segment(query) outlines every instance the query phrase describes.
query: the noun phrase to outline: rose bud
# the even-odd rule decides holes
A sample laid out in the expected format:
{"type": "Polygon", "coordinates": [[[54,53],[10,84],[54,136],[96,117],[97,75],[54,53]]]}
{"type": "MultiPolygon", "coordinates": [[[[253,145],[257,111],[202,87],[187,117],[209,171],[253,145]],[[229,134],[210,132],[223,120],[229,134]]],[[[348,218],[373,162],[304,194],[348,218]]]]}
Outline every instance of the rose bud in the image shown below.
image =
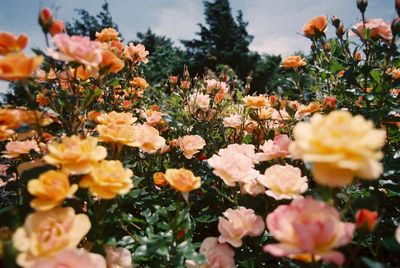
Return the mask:
{"type": "Polygon", "coordinates": [[[42,8],[39,15],[39,23],[42,27],[45,32],[47,32],[50,27],[52,23],[53,17],[52,11],[48,8],[42,8]]]}
{"type": "Polygon", "coordinates": [[[357,6],[361,13],[365,13],[366,8],[368,4],[368,1],[366,0],[357,0],[357,6]]]}
{"type": "Polygon", "coordinates": [[[373,231],[377,223],[378,215],[379,214],[375,211],[371,211],[367,209],[360,209],[362,210],[358,210],[355,216],[356,222],[355,221],[357,228],[361,229],[366,227],[369,231],[373,231]]]}
{"type": "Polygon", "coordinates": [[[55,20],[52,24],[49,30],[49,31],[51,35],[51,36],[55,36],[56,34],[64,32],[65,28],[64,22],[60,20],[55,20]]]}
{"type": "Polygon", "coordinates": [[[333,97],[329,96],[324,99],[322,107],[324,110],[327,109],[328,106],[330,109],[334,109],[336,105],[336,97],[333,97]]]}

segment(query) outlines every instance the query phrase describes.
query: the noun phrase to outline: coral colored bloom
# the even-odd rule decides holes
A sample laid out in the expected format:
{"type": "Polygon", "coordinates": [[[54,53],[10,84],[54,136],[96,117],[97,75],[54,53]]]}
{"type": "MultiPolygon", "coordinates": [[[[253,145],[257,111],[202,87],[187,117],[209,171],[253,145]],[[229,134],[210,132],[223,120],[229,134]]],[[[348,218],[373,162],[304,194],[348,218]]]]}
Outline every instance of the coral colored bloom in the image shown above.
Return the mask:
{"type": "Polygon", "coordinates": [[[136,63],[142,62],[146,64],[148,61],[147,57],[149,53],[145,48],[145,46],[141,44],[135,45],[132,43],[129,44],[129,45],[125,47],[125,51],[124,54],[125,56],[128,60],[133,62],[136,63]]]}
{"type": "Polygon", "coordinates": [[[269,140],[264,143],[261,147],[262,153],[256,153],[258,161],[268,161],[277,158],[284,158],[289,156],[290,155],[289,150],[289,146],[292,142],[292,141],[287,135],[281,134],[280,135],[276,135],[273,140],[269,140]]]}
{"type": "Polygon", "coordinates": [[[91,224],[87,215],[83,214],[75,214],[74,209],[67,207],[63,208],[59,207],[46,211],[40,211],[30,214],[25,220],[24,225],[16,230],[12,239],[14,247],[20,252],[17,258],[18,265],[25,267],[30,267],[35,260],[44,257],[51,257],[65,249],[75,248],[89,231],[91,224]]]}
{"type": "Polygon", "coordinates": [[[371,211],[367,209],[360,209],[362,210],[358,210],[355,216],[356,221],[355,223],[357,227],[357,228],[361,228],[366,227],[369,231],[373,231],[377,223],[378,217],[378,213],[375,211],[371,211]]]}
{"type": "Polygon", "coordinates": [[[308,188],[307,177],[301,177],[301,170],[298,168],[287,164],[285,165],[274,165],[266,169],[265,174],[258,177],[258,181],[268,189],[265,193],[270,196],[276,200],[287,199],[293,199],[302,197],[301,194],[305,192],[308,188]]]}
{"type": "Polygon", "coordinates": [[[334,109],[336,105],[336,97],[331,97],[329,96],[325,98],[322,105],[322,108],[325,109],[328,107],[331,109],[334,109]]]}
{"type": "Polygon", "coordinates": [[[296,141],[290,145],[290,150],[294,156],[299,157],[304,161],[312,163],[312,172],[317,182],[321,184],[333,187],[346,185],[350,183],[354,176],[370,180],[378,178],[382,171],[382,165],[377,161],[383,157],[380,151],[385,142],[385,130],[375,129],[372,122],[366,120],[360,115],[352,116],[350,112],[346,111],[334,111],[326,115],[316,114],[311,118],[310,122],[301,122],[296,125],[293,132],[296,141]]]}
{"type": "Polygon", "coordinates": [[[198,177],[194,176],[193,172],[184,168],[179,168],[181,169],[167,169],[165,173],[165,178],[171,187],[181,192],[187,193],[193,190],[200,188],[201,184],[201,182],[200,177],[198,177]]]}
{"type": "Polygon", "coordinates": [[[53,37],[58,34],[65,32],[65,25],[63,21],[59,20],[54,20],[51,25],[49,29],[49,32],[52,37],[53,37]]]}
{"type": "Polygon", "coordinates": [[[133,87],[135,87],[139,88],[143,90],[147,88],[149,85],[146,80],[140,77],[134,77],[132,81],[130,81],[130,85],[133,87]]]}
{"type": "Polygon", "coordinates": [[[100,33],[98,32],[95,34],[98,41],[103,42],[119,41],[119,36],[118,38],[119,33],[118,31],[112,28],[104,28],[100,33]]]}
{"type": "MultiPolygon", "coordinates": [[[[381,39],[384,41],[390,41],[393,37],[393,35],[391,29],[391,24],[379,18],[374,18],[376,19],[368,19],[365,24],[365,29],[363,22],[361,22],[353,26],[353,30],[362,38],[365,39],[367,35],[366,34],[366,29],[368,29],[369,33],[369,37],[373,39],[381,39]]],[[[357,34],[353,32],[350,32],[351,37],[357,34]]]]}
{"type": "Polygon", "coordinates": [[[124,62],[120,59],[112,52],[107,50],[103,50],[102,53],[102,61],[100,65],[101,67],[106,69],[108,72],[112,73],[116,73],[123,69],[124,65],[124,62]]]}
{"type": "Polygon", "coordinates": [[[160,172],[157,172],[153,174],[153,181],[154,185],[158,186],[159,187],[163,187],[167,185],[168,185],[168,183],[166,179],[165,180],[165,176],[164,173],[160,172]]]}
{"type": "Polygon", "coordinates": [[[247,96],[244,98],[243,99],[244,104],[245,102],[245,106],[247,106],[253,109],[263,108],[264,107],[270,104],[268,98],[262,95],[258,95],[260,96],[247,96]]]}
{"type": "Polygon", "coordinates": [[[325,16],[316,16],[306,23],[303,27],[303,33],[308,37],[312,37],[312,36],[320,34],[324,32],[328,23],[327,17],[325,16]]]}
{"type": "Polygon", "coordinates": [[[243,123],[242,118],[239,114],[235,114],[224,118],[222,124],[223,122],[224,127],[229,127],[233,128],[237,130],[241,130],[239,129],[241,128],[243,123]]]}
{"type": "Polygon", "coordinates": [[[311,260],[311,255],[315,255],[315,259],[321,259],[327,262],[332,262],[338,265],[342,265],[345,259],[342,253],[333,249],[350,243],[352,239],[355,227],[354,223],[342,222],[339,213],[334,207],[328,205],[321,201],[317,201],[310,197],[300,199],[296,199],[289,205],[281,205],[266,217],[267,228],[274,238],[281,242],[274,244],[267,244],[264,248],[265,251],[275,256],[306,260],[311,260]]]}
{"type": "Polygon", "coordinates": [[[0,32],[0,55],[5,55],[9,53],[22,51],[27,45],[28,41],[28,37],[24,34],[22,34],[18,37],[11,33],[7,32],[0,32]]]}
{"type": "Polygon", "coordinates": [[[122,247],[108,246],[106,246],[105,249],[106,254],[107,268],[131,268],[132,266],[132,257],[130,251],[122,247]]]}
{"type": "Polygon", "coordinates": [[[94,164],[104,159],[107,155],[107,151],[105,147],[97,145],[97,139],[89,136],[84,139],[74,135],[74,136],[63,138],[61,143],[55,142],[51,142],[48,146],[49,154],[43,158],[46,162],[52,165],[61,165],[64,170],[69,173],[75,175],[89,173],[92,169],[94,164]]]}
{"type": "Polygon", "coordinates": [[[32,140],[27,140],[25,141],[11,141],[6,144],[6,150],[1,153],[5,154],[1,157],[8,158],[15,158],[19,157],[23,155],[29,154],[32,150],[38,153],[40,150],[36,141],[32,140]]]}
{"type": "Polygon", "coordinates": [[[46,172],[41,174],[38,179],[33,179],[28,182],[27,188],[29,193],[36,197],[31,201],[31,207],[37,210],[41,211],[48,210],[60,205],[66,198],[70,197],[77,191],[78,187],[76,184],[70,185],[68,175],[63,172],[52,170],[46,172]]]}
{"type": "Polygon", "coordinates": [[[43,56],[28,57],[22,52],[17,53],[12,53],[8,54],[4,57],[0,58],[0,80],[13,81],[18,80],[25,79],[31,76],[43,61],[43,56]]]}
{"type": "Polygon", "coordinates": [[[128,113],[120,112],[113,111],[108,113],[104,113],[96,117],[96,121],[101,124],[106,125],[111,125],[115,124],[120,125],[131,125],[137,121],[137,118],[133,117],[132,113],[128,113]]]}
{"type": "Polygon", "coordinates": [[[87,268],[91,267],[96,268],[107,268],[106,262],[103,256],[98,254],[90,253],[85,250],[81,249],[74,248],[72,249],[66,249],[56,254],[50,258],[42,258],[35,261],[31,268],[87,268]]]}
{"type": "Polygon", "coordinates": [[[287,56],[283,61],[281,65],[284,68],[296,68],[304,66],[307,64],[303,58],[300,57],[302,56],[287,56]]]}
{"type": "Polygon", "coordinates": [[[131,177],[133,176],[133,172],[129,169],[125,169],[120,161],[104,160],[99,163],[94,165],[93,168],[89,174],[83,177],[79,184],[81,187],[88,188],[91,193],[96,196],[103,199],[110,199],[114,198],[118,195],[123,195],[129,192],[133,185],[131,177]]]}
{"type": "Polygon", "coordinates": [[[190,159],[203,148],[206,144],[205,140],[200,136],[198,135],[186,135],[182,137],[178,137],[177,144],[183,152],[184,156],[188,159],[190,159]]]}
{"type": "Polygon", "coordinates": [[[159,135],[159,131],[153,127],[150,126],[146,124],[142,124],[144,125],[139,125],[135,126],[137,135],[136,134],[135,141],[136,142],[135,146],[139,147],[141,150],[147,153],[154,153],[158,150],[165,146],[165,139],[159,135]]]}
{"type": "Polygon", "coordinates": [[[218,239],[215,237],[207,237],[202,243],[199,252],[207,259],[207,263],[203,265],[196,264],[193,260],[186,260],[185,264],[186,268],[234,268],[236,267],[234,259],[234,251],[228,244],[224,243],[218,243],[218,239]]]}
{"type": "Polygon", "coordinates": [[[220,233],[218,240],[221,243],[227,242],[234,247],[242,247],[242,238],[246,236],[258,236],[262,234],[265,228],[264,222],[262,218],[254,213],[254,210],[246,208],[242,206],[234,210],[230,208],[226,210],[223,214],[224,217],[219,217],[218,229],[220,233]]]}
{"type": "Polygon", "coordinates": [[[87,66],[96,68],[102,61],[102,53],[101,44],[97,41],[91,41],[88,37],[78,36],[69,36],[65,34],[58,34],[54,36],[53,40],[55,44],[59,50],[58,52],[51,50],[48,51],[48,54],[52,57],[57,60],[69,62],[77,62],[87,66]]]}

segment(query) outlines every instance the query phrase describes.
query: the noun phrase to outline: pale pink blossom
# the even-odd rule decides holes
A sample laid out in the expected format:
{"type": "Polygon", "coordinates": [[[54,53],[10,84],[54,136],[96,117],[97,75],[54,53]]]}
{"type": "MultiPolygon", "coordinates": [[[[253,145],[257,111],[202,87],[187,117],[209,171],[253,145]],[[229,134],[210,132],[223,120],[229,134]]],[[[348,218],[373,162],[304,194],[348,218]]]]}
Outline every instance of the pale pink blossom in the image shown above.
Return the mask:
{"type": "Polygon", "coordinates": [[[148,61],[147,57],[149,54],[150,53],[146,50],[144,45],[140,44],[134,45],[133,43],[129,43],[129,45],[127,46],[125,46],[124,55],[127,59],[135,63],[142,62],[146,64],[148,61]]]}
{"type": "MultiPolygon", "coordinates": [[[[385,41],[390,41],[393,37],[392,31],[391,30],[391,26],[390,22],[385,22],[383,19],[379,18],[376,18],[372,19],[368,19],[365,24],[365,28],[363,22],[359,22],[359,23],[353,26],[353,30],[355,30],[360,37],[365,38],[365,36],[364,29],[368,29],[369,31],[369,36],[372,38],[380,38],[384,40],[385,41]]],[[[351,37],[357,34],[352,31],[350,33],[351,37]]]]}
{"type": "Polygon", "coordinates": [[[91,41],[89,37],[81,36],[69,36],[65,34],[61,33],[54,36],[53,40],[55,44],[59,50],[58,52],[50,49],[48,50],[48,54],[52,57],[57,60],[69,62],[76,62],[80,63],[89,67],[98,67],[102,60],[102,47],[100,42],[96,41],[91,41]]]}
{"type": "Polygon", "coordinates": [[[269,244],[264,247],[264,251],[276,256],[294,258],[304,258],[308,256],[310,260],[313,254],[316,259],[320,259],[340,265],[345,261],[345,256],[340,252],[333,249],[347,244],[351,242],[355,228],[354,223],[342,222],[340,218],[340,213],[333,207],[321,201],[317,201],[311,197],[296,199],[289,205],[281,205],[266,217],[267,228],[274,238],[281,243],[269,244]]]}
{"type": "Polygon", "coordinates": [[[106,254],[107,268],[131,268],[132,266],[132,257],[130,251],[122,247],[108,246],[106,246],[105,249],[106,254]]]}
{"type": "Polygon", "coordinates": [[[27,140],[25,141],[12,141],[6,144],[6,150],[1,153],[5,154],[2,156],[5,158],[16,158],[30,153],[31,151],[32,150],[36,152],[40,152],[40,150],[36,141],[32,140],[27,140]]]}
{"type": "Polygon", "coordinates": [[[230,208],[226,210],[223,214],[224,217],[219,217],[218,229],[220,233],[218,240],[221,243],[228,243],[234,247],[242,247],[242,238],[246,236],[258,236],[262,234],[265,228],[264,222],[261,217],[256,215],[252,209],[248,209],[244,207],[240,207],[234,210],[230,208]]]}
{"type": "Polygon", "coordinates": [[[153,127],[150,126],[146,124],[141,124],[143,125],[135,125],[134,145],[135,147],[139,147],[143,152],[150,153],[154,153],[158,150],[165,146],[165,139],[159,135],[159,131],[153,127]]]}
{"type": "Polygon", "coordinates": [[[258,159],[258,161],[268,161],[277,158],[284,158],[289,156],[289,145],[290,145],[292,141],[287,135],[282,134],[274,137],[274,140],[269,140],[264,143],[261,147],[262,153],[258,153],[256,154],[258,159]]]}
{"type": "Polygon", "coordinates": [[[208,111],[209,109],[210,98],[209,95],[205,94],[197,93],[193,93],[193,94],[189,96],[189,100],[188,103],[192,110],[193,109],[200,109],[204,111],[208,111]]]}
{"type": "Polygon", "coordinates": [[[206,144],[205,140],[200,136],[198,135],[186,135],[177,139],[177,144],[183,152],[184,156],[188,159],[190,159],[203,148],[206,144]]]}
{"type": "Polygon", "coordinates": [[[255,153],[255,146],[251,144],[229,144],[226,149],[221,149],[223,150],[234,151],[243,154],[251,159],[254,164],[258,163],[257,157],[255,153]]]}
{"type": "Polygon", "coordinates": [[[82,249],[72,248],[74,249],[66,249],[57,253],[57,254],[51,257],[47,258],[41,258],[34,262],[31,268],[87,268],[91,267],[100,268],[107,268],[106,263],[104,257],[98,254],[91,253],[86,251],[82,249]]]}
{"type": "Polygon", "coordinates": [[[258,177],[258,181],[268,189],[265,193],[270,196],[277,200],[286,199],[293,199],[303,197],[300,195],[308,189],[307,178],[306,176],[302,177],[301,174],[301,170],[298,168],[287,164],[285,165],[274,165],[265,170],[265,174],[258,177]]]}
{"type": "Polygon", "coordinates": [[[155,126],[161,122],[163,118],[162,117],[163,113],[158,111],[150,110],[149,110],[144,113],[143,114],[146,120],[146,123],[151,126],[155,126]]]}
{"type": "Polygon", "coordinates": [[[224,118],[222,124],[223,122],[224,127],[230,127],[235,129],[238,130],[242,127],[243,121],[242,117],[238,114],[234,114],[224,118]]]}
{"type": "Polygon", "coordinates": [[[240,190],[242,194],[248,194],[254,196],[256,196],[265,192],[265,187],[257,180],[259,179],[251,179],[251,180],[241,183],[240,184],[240,190]]]}
{"type": "Polygon", "coordinates": [[[228,90],[228,85],[224,82],[217,81],[216,79],[210,79],[205,81],[206,83],[206,87],[207,93],[210,93],[218,91],[223,92],[227,92],[228,90]]]}
{"type": "Polygon", "coordinates": [[[228,244],[224,243],[218,243],[218,239],[215,237],[208,237],[203,241],[199,251],[203,255],[205,256],[207,263],[205,264],[198,264],[191,260],[186,260],[185,264],[186,268],[235,268],[234,251],[228,244]]]}

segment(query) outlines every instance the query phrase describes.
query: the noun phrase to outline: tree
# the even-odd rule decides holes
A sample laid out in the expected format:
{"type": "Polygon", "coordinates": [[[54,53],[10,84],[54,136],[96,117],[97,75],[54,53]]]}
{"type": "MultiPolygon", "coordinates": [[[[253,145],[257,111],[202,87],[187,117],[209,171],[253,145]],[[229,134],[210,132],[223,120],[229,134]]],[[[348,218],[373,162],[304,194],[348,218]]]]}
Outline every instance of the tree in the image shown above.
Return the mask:
{"type": "Polygon", "coordinates": [[[70,35],[76,35],[89,36],[92,40],[96,39],[95,34],[105,28],[115,28],[118,32],[118,26],[113,22],[112,18],[107,1],[105,1],[99,14],[95,15],[90,15],[89,12],[83,9],[78,9],[76,10],[81,19],[75,19],[71,22],[66,22],[67,33],[70,35]]]}
{"type": "Polygon", "coordinates": [[[192,73],[204,73],[207,68],[215,70],[217,64],[226,64],[232,67],[238,74],[240,78],[244,79],[252,69],[257,61],[258,55],[251,53],[248,48],[253,38],[246,30],[247,24],[243,19],[243,15],[240,10],[237,16],[236,20],[233,18],[230,5],[228,0],[216,0],[215,3],[204,1],[205,10],[205,14],[207,26],[200,24],[200,32],[196,34],[201,38],[192,40],[183,40],[182,42],[186,47],[190,61],[190,68],[192,73]]]}

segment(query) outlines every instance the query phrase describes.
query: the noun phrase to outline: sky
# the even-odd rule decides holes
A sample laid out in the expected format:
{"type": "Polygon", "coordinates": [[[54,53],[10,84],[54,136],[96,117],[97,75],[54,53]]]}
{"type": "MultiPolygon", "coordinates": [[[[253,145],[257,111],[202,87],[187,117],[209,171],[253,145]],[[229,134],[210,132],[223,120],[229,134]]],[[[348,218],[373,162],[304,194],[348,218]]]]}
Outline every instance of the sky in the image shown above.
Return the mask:
{"type": "MultiPolygon", "coordinates": [[[[303,25],[314,16],[320,15],[337,16],[341,18],[347,28],[360,20],[360,14],[356,6],[356,0],[230,0],[232,11],[235,17],[239,9],[243,11],[244,19],[249,23],[247,30],[254,38],[250,46],[251,50],[261,53],[276,54],[287,56],[297,51],[308,53],[310,42],[300,34],[303,25]]],[[[204,9],[202,0],[108,0],[110,12],[125,40],[136,40],[136,32],[144,32],[149,28],[157,34],[168,36],[174,41],[175,45],[180,46],[180,40],[192,39],[196,37],[195,33],[199,31],[198,23],[204,24],[204,9]]],[[[29,48],[39,47],[44,48],[45,44],[43,35],[37,21],[39,10],[44,7],[48,7],[54,10],[56,17],[65,21],[71,21],[71,18],[77,18],[76,9],[86,9],[91,15],[98,14],[105,0],[0,0],[0,31],[8,31],[16,34],[25,33],[30,37],[29,48]]],[[[368,0],[368,5],[366,13],[367,18],[382,18],[388,21],[395,17],[394,0],[368,0]]],[[[334,36],[334,26],[328,26],[327,35],[334,36]]],[[[0,83],[0,90],[5,87],[5,83],[0,83]]]]}

